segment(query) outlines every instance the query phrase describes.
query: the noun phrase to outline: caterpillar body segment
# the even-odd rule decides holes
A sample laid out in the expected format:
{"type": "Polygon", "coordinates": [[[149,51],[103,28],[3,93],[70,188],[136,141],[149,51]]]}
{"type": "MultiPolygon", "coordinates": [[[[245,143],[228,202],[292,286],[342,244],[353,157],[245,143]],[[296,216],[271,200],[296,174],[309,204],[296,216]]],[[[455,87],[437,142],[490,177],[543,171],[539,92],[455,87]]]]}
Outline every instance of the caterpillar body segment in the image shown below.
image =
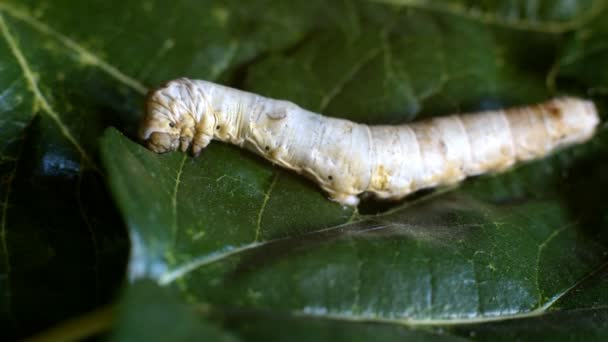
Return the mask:
{"type": "Polygon", "coordinates": [[[409,124],[368,126],[341,119],[327,117],[305,110],[288,101],[276,100],[201,80],[178,79],[149,94],[140,135],[150,149],[159,153],[179,149],[186,151],[191,147],[194,154],[198,154],[213,138],[243,147],[283,167],[293,170],[314,180],[335,201],[348,205],[358,205],[358,194],[369,192],[382,199],[399,199],[420,189],[458,182],[469,176],[506,170],[516,162],[542,157],[560,147],[586,141],[592,136],[599,121],[597,111],[592,102],[572,97],[559,98],[535,105],[504,110],[446,116],[409,124]]]}

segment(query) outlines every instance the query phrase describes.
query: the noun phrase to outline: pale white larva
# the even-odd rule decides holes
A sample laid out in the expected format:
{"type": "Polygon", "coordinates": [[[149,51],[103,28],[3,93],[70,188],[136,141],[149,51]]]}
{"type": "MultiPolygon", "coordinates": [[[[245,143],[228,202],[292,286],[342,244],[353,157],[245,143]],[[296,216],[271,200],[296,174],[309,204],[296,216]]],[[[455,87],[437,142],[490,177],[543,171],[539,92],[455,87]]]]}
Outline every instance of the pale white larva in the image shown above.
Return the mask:
{"type": "Polygon", "coordinates": [[[399,199],[420,189],[458,182],[468,176],[505,170],[516,162],[542,157],[559,147],[588,140],[592,136],[599,121],[597,110],[592,102],[570,97],[554,99],[538,105],[478,113],[446,116],[409,124],[369,126],[341,119],[327,117],[305,110],[290,102],[272,99],[201,80],[178,79],[149,94],[146,105],[147,111],[140,133],[150,149],[157,152],[166,152],[180,148],[184,152],[191,146],[195,156],[214,139],[231,143],[250,150],[279,165],[303,174],[316,181],[330,196],[332,200],[348,205],[358,205],[358,195],[366,191],[384,199],[399,199]]]}

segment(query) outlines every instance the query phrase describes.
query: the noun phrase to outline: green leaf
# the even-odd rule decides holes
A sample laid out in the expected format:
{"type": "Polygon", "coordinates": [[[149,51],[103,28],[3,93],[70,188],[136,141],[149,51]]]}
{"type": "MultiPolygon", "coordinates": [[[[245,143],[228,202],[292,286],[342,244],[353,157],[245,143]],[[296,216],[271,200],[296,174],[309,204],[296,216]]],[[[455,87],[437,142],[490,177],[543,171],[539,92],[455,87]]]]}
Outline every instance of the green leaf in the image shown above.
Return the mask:
{"type": "MultiPolygon", "coordinates": [[[[606,15],[604,10],[604,14],[597,17],[582,29],[572,33],[564,46],[563,50],[560,57],[549,76],[550,85],[560,81],[565,85],[572,83],[579,85],[584,85],[590,95],[604,98],[608,93],[608,70],[605,66],[606,57],[608,56],[608,48],[605,44],[605,38],[608,33],[608,23],[606,20],[606,15]]],[[[599,2],[605,7],[607,6],[604,2],[599,2]]]]}
{"type": "Polygon", "coordinates": [[[110,340],[115,341],[221,341],[228,342],[237,340],[211,324],[198,319],[195,314],[194,310],[179,302],[168,293],[166,289],[161,288],[150,280],[134,282],[127,290],[124,296],[125,300],[121,302],[118,321],[110,340]]]}
{"type": "MultiPolygon", "coordinates": [[[[469,337],[507,328],[516,336],[533,336],[528,327],[538,324],[544,327],[540,334],[550,335],[558,322],[572,322],[583,329],[590,320],[595,324],[588,336],[600,338],[608,332],[592,299],[581,300],[568,308],[559,305],[605,265],[608,239],[606,214],[601,201],[606,188],[606,131],[602,131],[593,141],[501,175],[480,177],[469,181],[454,191],[432,193],[400,204],[384,214],[373,204],[363,208],[365,214],[351,213],[326,199],[314,185],[236,148],[214,142],[198,160],[179,153],[157,156],[111,129],[102,138],[102,154],[115,198],[129,227],[133,243],[130,271],[131,277],[151,277],[193,305],[209,307],[227,317],[225,324],[253,337],[283,336],[270,328],[278,316],[289,316],[287,326],[317,333],[303,334],[304,338],[333,336],[331,330],[370,329],[372,335],[388,329],[394,338],[420,328],[431,335],[443,332],[469,337]],[[377,322],[379,327],[357,322],[377,322]]],[[[595,17],[604,16],[603,3],[583,3],[564,14],[565,3],[555,2],[510,21],[507,1],[502,9],[484,8],[501,21],[463,11],[431,11],[440,5],[416,1],[413,7],[353,2],[335,10],[343,15],[330,19],[289,50],[273,52],[238,70],[243,81],[235,85],[269,96],[288,99],[310,109],[362,122],[392,123],[459,110],[487,109],[538,101],[560,91],[554,81],[561,76],[560,64],[576,31],[592,28],[595,17]]],[[[599,83],[566,83],[562,88],[569,93],[583,93],[599,83]]]]}
{"type": "Polygon", "coordinates": [[[557,33],[561,33],[579,28],[603,10],[605,5],[602,1],[585,0],[573,2],[544,0],[534,2],[506,0],[490,1],[442,0],[374,0],[380,2],[422,9],[433,10],[464,17],[491,25],[504,26],[515,29],[557,33]]]}
{"type": "Polygon", "coordinates": [[[30,334],[56,322],[89,310],[109,301],[124,277],[123,273],[128,247],[123,225],[105,187],[96,158],[98,137],[111,120],[99,104],[103,97],[116,93],[99,94],[94,88],[107,80],[94,68],[77,63],[74,59],[75,51],[66,52],[63,45],[46,25],[8,2],[1,2],[0,8],[0,324],[3,328],[3,338],[8,340],[30,334]]]}

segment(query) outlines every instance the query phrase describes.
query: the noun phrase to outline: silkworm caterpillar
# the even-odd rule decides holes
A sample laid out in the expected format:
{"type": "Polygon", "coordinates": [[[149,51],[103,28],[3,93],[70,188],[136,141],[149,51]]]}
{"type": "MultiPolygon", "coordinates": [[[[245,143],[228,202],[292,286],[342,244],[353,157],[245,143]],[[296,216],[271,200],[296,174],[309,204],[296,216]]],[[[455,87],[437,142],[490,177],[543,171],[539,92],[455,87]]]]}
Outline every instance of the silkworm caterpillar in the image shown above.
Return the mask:
{"type": "Polygon", "coordinates": [[[477,113],[445,116],[408,124],[371,126],[315,114],[287,101],[272,99],[205,81],[182,78],[168,82],[164,87],[149,93],[146,104],[146,114],[139,134],[151,150],[160,153],[180,149],[185,152],[191,147],[195,156],[214,139],[231,143],[254,152],[272,162],[313,179],[333,200],[346,205],[358,205],[358,195],[366,191],[382,199],[399,199],[420,189],[455,183],[469,176],[506,170],[516,162],[542,157],[559,147],[586,141],[592,136],[599,121],[596,108],[592,102],[572,97],[557,98],[537,105],[477,113]]]}

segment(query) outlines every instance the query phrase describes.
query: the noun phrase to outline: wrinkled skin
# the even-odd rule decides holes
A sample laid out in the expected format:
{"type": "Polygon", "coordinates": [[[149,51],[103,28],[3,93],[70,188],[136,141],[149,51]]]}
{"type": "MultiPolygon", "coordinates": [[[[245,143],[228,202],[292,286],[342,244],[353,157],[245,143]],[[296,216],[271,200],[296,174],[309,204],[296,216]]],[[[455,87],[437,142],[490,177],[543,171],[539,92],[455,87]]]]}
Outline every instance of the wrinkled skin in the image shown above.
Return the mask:
{"type": "Polygon", "coordinates": [[[540,158],[562,147],[586,141],[592,136],[599,122],[597,110],[592,102],[578,98],[566,97],[553,99],[539,104],[502,110],[449,115],[409,124],[390,126],[386,125],[370,126],[341,119],[327,117],[306,110],[286,101],[276,100],[201,80],[180,79],[170,82],[164,87],[150,93],[147,104],[147,113],[141,133],[149,148],[157,153],[180,149],[186,152],[192,145],[192,151],[196,156],[213,138],[248,149],[276,164],[305,175],[318,183],[329,195],[331,199],[345,205],[357,205],[361,193],[369,192],[379,198],[397,200],[421,189],[455,183],[469,176],[506,170],[517,162],[540,158]]]}
{"type": "Polygon", "coordinates": [[[175,134],[169,132],[165,133],[161,132],[155,132],[150,135],[147,141],[147,147],[151,150],[158,153],[162,153],[177,150],[179,143],[179,136],[175,134]]]}
{"type": "Polygon", "coordinates": [[[210,142],[213,133],[207,134],[201,123],[204,110],[195,88],[188,81],[178,80],[169,82],[164,86],[149,93],[147,98],[145,118],[139,132],[139,136],[149,149],[158,153],[164,153],[179,149],[185,153],[191,147],[194,155],[198,155],[203,148],[210,142]]]}

